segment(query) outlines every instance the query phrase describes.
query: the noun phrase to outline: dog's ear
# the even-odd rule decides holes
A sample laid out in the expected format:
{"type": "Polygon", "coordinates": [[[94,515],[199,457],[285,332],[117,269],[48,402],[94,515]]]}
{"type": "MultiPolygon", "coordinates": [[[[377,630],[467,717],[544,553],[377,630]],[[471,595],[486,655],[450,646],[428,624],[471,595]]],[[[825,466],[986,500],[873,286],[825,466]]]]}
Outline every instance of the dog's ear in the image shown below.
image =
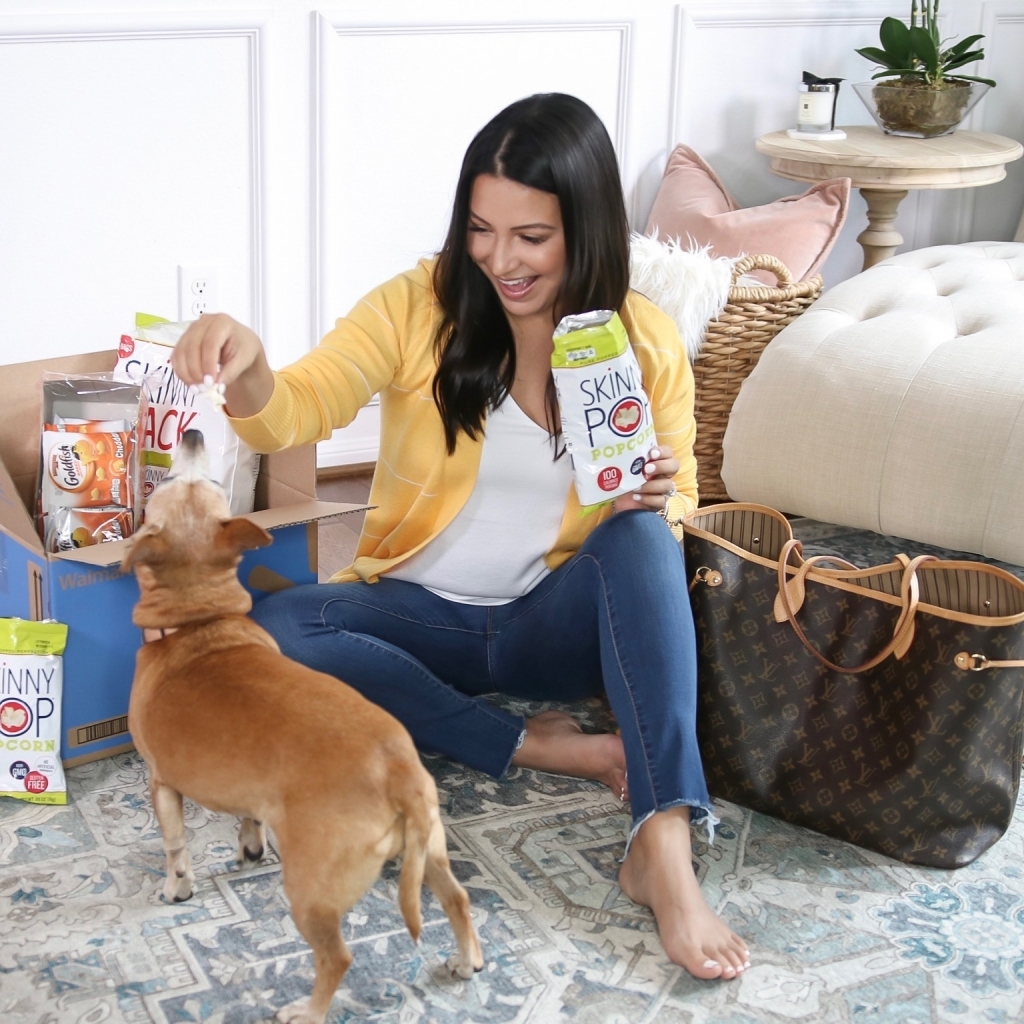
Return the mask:
{"type": "Polygon", "coordinates": [[[236,554],[241,551],[267,546],[273,542],[272,536],[265,530],[245,517],[236,517],[221,522],[216,542],[218,548],[226,549],[236,554]]]}
{"type": "Polygon", "coordinates": [[[162,534],[162,527],[147,523],[128,540],[128,548],[121,562],[121,570],[126,572],[138,564],[150,565],[159,563],[166,555],[168,544],[166,539],[162,534]]]}

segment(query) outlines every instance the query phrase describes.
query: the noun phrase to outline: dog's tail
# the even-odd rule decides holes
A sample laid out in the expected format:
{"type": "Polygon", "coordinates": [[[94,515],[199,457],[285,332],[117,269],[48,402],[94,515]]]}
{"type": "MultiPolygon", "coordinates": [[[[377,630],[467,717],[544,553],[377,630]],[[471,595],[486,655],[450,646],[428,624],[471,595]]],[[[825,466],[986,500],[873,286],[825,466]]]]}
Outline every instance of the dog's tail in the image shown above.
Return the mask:
{"type": "Polygon", "coordinates": [[[429,840],[432,828],[430,803],[424,799],[422,794],[417,794],[416,798],[405,801],[402,810],[404,821],[404,850],[399,882],[399,907],[409,932],[414,942],[418,942],[422,929],[421,895],[429,840]]]}

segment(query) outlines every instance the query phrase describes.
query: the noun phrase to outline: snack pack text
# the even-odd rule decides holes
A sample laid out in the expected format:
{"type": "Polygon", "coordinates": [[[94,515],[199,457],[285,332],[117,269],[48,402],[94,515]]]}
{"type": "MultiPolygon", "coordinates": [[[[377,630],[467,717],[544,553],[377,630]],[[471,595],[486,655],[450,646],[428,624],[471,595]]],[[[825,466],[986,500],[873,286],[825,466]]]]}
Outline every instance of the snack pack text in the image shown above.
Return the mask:
{"type": "Polygon", "coordinates": [[[183,383],[166,363],[154,365],[143,359],[133,358],[124,361],[124,371],[128,379],[145,381],[150,404],[145,419],[143,431],[143,445],[145,449],[170,452],[177,448],[185,431],[191,428],[199,413],[195,408],[196,389],[183,383]]]}
{"type": "Polygon", "coordinates": [[[146,449],[170,452],[177,448],[184,433],[192,427],[193,421],[198,417],[198,412],[151,404],[147,410],[143,432],[143,445],[146,449]]]}

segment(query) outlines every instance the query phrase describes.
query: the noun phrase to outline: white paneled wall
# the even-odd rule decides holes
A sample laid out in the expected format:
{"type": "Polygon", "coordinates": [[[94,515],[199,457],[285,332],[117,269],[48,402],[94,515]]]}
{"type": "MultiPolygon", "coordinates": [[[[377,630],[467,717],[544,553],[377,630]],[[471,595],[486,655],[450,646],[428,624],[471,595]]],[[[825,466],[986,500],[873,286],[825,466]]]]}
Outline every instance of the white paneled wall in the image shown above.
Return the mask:
{"type": "MultiPolygon", "coordinates": [[[[522,0],[514,6],[490,0],[377,0],[313,7],[294,0],[265,0],[261,7],[232,0],[165,0],[157,11],[147,0],[63,0],[0,0],[0,363],[113,347],[137,310],[176,316],[178,264],[213,264],[219,271],[220,306],[261,332],[275,367],[300,356],[369,288],[435,250],[442,240],[459,163],[471,135],[507,102],[533,92],[559,90],[578,94],[600,113],[617,148],[632,222],[644,226],[668,148],[681,141],[702,152],[744,206],[767,202],[801,187],[773,176],[752,143],[757,135],[792,124],[801,70],[863,81],[872,69],[853,49],[875,43],[881,17],[907,15],[910,0],[719,0],[677,4],[664,0],[522,0]]],[[[1024,139],[1024,0],[957,0],[944,6],[947,34],[987,33],[984,73],[1000,83],[973,115],[969,127],[1024,139]]],[[[898,226],[910,246],[1012,236],[1024,203],[1023,160],[1001,183],[984,189],[911,194],[901,206],[898,226]]],[[[376,453],[377,411],[372,407],[320,449],[323,463],[370,461],[376,453]]],[[[863,202],[855,195],[849,220],[824,271],[833,284],[859,271],[863,202]]],[[[870,123],[852,90],[842,89],[838,122],[870,123]]]]}
{"type": "MultiPolygon", "coordinates": [[[[997,88],[991,91],[972,116],[970,128],[1005,135],[1024,141],[1024,4],[1019,0],[990,0],[982,4],[979,31],[986,33],[986,65],[983,75],[997,80],[997,88]]],[[[1024,161],[1017,161],[1007,167],[1007,176],[1003,181],[986,189],[974,190],[965,198],[966,215],[960,229],[975,238],[1013,238],[1013,233],[1006,234],[1006,222],[1020,216],[1024,195],[1024,161]]]]}
{"type": "Polygon", "coordinates": [[[571,91],[592,106],[605,123],[619,153],[624,152],[630,41],[629,23],[545,24],[510,23],[362,28],[322,21],[320,139],[322,145],[318,190],[320,205],[319,328],[326,331],[336,316],[379,282],[436,250],[445,233],[463,153],[477,130],[501,107],[534,91],[571,91]],[[379,196],[380,202],[353,203],[351,196],[379,196]]]}
{"type": "Polygon", "coordinates": [[[0,333],[4,362],[112,346],[136,309],[177,315],[177,263],[208,263],[218,266],[222,301],[261,327],[262,233],[260,40],[263,29],[258,17],[161,16],[0,19],[0,333]]]}

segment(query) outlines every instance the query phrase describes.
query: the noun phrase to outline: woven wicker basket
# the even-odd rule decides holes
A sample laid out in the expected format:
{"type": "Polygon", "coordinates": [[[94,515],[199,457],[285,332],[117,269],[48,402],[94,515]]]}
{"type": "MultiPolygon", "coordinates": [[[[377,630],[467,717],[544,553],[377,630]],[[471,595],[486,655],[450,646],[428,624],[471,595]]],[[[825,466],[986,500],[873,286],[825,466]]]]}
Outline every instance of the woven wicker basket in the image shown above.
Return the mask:
{"type": "Polygon", "coordinates": [[[730,412],[741,385],[759,359],[764,349],[774,336],[804,311],[821,293],[823,281],[820,277],[794,283],[787,267],[771,255],[750,255],[736,261],[727,306],[718,319],[709,322],[701,350],[694,361],[696,437],[694,452],[697,462],[698,488],[701,501],[729,499],[721,478],[722,442],[730,412]],[[778,287],[740,287],[735,284],[740,276],[755,270],[767,270],[777,275],[778,287]]]}

